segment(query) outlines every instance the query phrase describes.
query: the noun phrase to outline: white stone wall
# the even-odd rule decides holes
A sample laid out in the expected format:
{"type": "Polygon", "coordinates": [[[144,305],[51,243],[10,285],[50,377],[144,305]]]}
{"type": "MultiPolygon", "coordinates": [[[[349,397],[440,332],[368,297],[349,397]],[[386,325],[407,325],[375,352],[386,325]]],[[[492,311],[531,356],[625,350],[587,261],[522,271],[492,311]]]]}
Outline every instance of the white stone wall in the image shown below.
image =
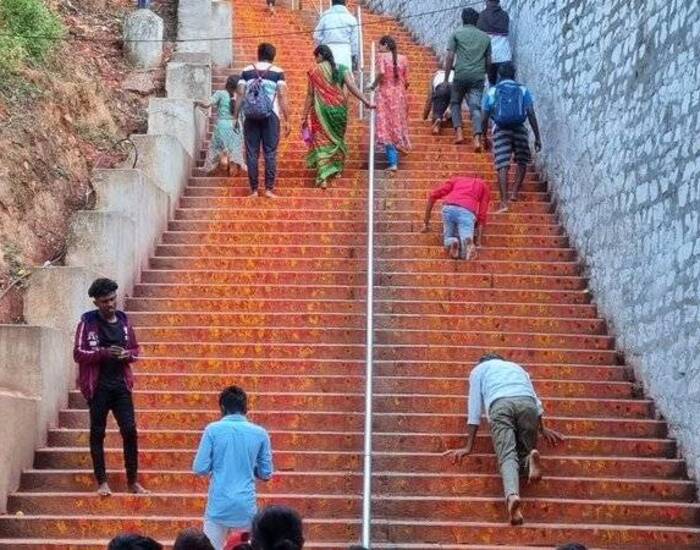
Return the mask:
{"type": "MultiPolygon", "coordinates": [[[[677,437],[692,474],[700,478],[700,2],[683,0],[501,0],[510,13],[519,79],[533,88],[545,148],[538,160],[552,187],[563,222],[588,269],[597,303],[614,330],[618,343],[677,437]]],[[[459,24],[460,9],[403,20],[418,38],[442,54],[449,29],[459,24]]],[[[373,7],[404,16],[456,5],[453,0],[369,0],[373,7]]]]}

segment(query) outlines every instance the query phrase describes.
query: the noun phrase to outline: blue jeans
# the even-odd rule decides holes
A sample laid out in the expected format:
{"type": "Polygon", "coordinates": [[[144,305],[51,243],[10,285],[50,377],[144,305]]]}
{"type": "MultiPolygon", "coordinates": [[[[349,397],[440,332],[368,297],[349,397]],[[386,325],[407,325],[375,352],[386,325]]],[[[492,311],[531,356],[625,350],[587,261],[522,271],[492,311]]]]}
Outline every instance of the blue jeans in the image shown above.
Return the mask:
{"type": "Polygon", "coordinates": [[[393,145],[386,144],[385,149],[386,155],[389,167],[398,167],[399,161],[399,152],[397,148],[393,145]]]}
{"type": "Polygon", "coordinates": [[[466,258],[466,248],[464,245],[465,241],[473,239],[475,230],[476,217],[470,210],[455,205],[445,204],[442,211],[443,221],[444,244],[445,248],[449,248],[454,242],[458,242],[460,246],[460,256],[462,259],[466,258]]]}
{"type": "Polygon", "coordinates": [[[451,105],[453,128],[457,129],[462,127],[462,117],[461,104],[466,95],[471,118],[474,136],[483,134],[482,113],[481,107],[484,85],[484,80],[473,81],[463,81],[455,79],[452,86],[451,105]]]}

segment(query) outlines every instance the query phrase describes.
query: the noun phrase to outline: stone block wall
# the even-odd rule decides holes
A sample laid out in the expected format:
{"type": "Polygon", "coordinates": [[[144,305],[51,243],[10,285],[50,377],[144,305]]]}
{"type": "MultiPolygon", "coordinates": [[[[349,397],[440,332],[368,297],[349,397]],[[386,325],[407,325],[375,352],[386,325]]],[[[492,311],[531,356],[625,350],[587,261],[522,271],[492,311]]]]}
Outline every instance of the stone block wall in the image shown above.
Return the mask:
{"type": "MultiPolygon", "coordinates": [[[[700,3],[683,0],[501,0],[511,16],[514,51],[520,79],[533,89],[545,147],[537,161],[550,183],[564,223],[587,268],[601,314],[610,322],[620,347],[672,429],[696,479],[700,479],[700,138],[700,3]]],[[[421,41],[443,54],[449,30],[460,24],[460,9],[416,17],[420,13],[456,5],[452,0],[368,0],[373,7],[399,16],[421,41]]]]}

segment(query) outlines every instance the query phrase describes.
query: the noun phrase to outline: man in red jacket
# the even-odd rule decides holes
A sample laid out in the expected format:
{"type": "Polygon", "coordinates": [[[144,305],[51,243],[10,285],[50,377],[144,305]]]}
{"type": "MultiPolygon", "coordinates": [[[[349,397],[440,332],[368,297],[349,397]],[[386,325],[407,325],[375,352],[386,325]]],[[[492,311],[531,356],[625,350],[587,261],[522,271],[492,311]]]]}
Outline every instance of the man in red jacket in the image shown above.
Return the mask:
{"type": "Polygon", "coordinates": [[[429,223],[433,207],[437,200],[443,199],[443,222],[444,244],[451,258],[456,259],[462,258],[468,260],[475,256],[476,247],[481,246],[481,236],[487,220],[490,197],[490,188],[481,178],[456,176],[451,178],[429,195],[428,202],[425,213],[423,232],[426,233],[430,231],[429,223]]]}
{"type": "Polygon", "coordinates": [[[135,334],[125,314],[116,308],[118,284],[110,279],[101,278],[94,281],[87,294],[93,299],[97,309],[84,313],[77,327],[74,344],[74,359],[79,366],[78,385],[89,406],[90,426],[90,448],[95,475],[98,485],[98,495],[108,496],[112,493],[107,481],[104,453],[104,441],[108,414],[111,410],[118,424],[124,445],[124,457],[129,491],[136,494],[148,493],[137,480],[138,460],[138,439],[132,395],[133,377],[130,365],[138,359],[139,347],[135,334]]]}

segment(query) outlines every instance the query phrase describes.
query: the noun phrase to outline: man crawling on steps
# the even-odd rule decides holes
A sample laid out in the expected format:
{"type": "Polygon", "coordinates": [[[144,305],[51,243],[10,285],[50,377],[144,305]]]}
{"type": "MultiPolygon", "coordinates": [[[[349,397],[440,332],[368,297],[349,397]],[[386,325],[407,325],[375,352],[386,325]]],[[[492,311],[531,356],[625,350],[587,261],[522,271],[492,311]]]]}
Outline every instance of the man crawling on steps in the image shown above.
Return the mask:
{"type": "Polygon", "coordinates": [[[472,371],[469,379],[468,426],[466,447],[447,451],[444,456],[450,457],[454,463],[461,463],[462,459],[472,452],[481,420],[482,408],[486,411],[494,447],[498,460],[503,481],[507,512],[511,525],[522,525],[524,520],[521,509],[519,476],[527,477],[530,484],[542,480],[542,468],[537,447],[538,433],[549,445],[556,446],[564,440],[561,434],[545,427],[543,417],[543,406],[536,394],[528,373],[518,364],[507,361],[498,354],[491,353],[482,357],[472,371]]]}

